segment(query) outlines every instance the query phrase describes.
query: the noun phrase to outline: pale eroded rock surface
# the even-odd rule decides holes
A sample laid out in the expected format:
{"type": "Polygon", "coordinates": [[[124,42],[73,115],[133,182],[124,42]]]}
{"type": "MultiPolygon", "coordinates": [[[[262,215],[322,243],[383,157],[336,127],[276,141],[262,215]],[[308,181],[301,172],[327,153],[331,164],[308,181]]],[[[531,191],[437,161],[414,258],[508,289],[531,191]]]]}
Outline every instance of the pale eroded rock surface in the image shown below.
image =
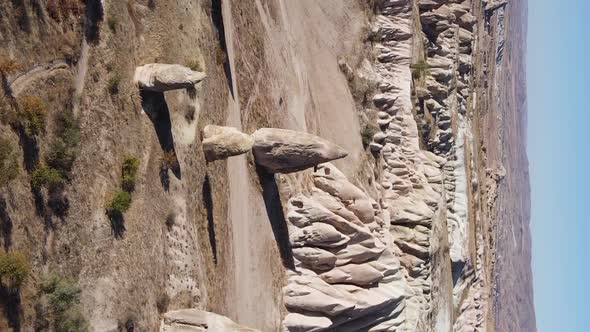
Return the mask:
{"type": "Polygon", "coordinates": [[[203,150],[208,161],[212,161],[226,158],[246,153],[251,149],[254,143],[254,140],[252,136],[241,132],[232,127],[225,127],[212,125],[208,125],[203,130],[203,150]]]}
{"type": "Polygon", "coordinates": [[[164,64],[155,63],[151,64],[147,64],[136,68],[135,73],[134,80],[141,89],[160,92],[179,89],[187,89],[194,88],[194,85],[202,81],[207,75],[203,73],[194,71],[189,68],[175,64],[164,64]]]}
{"type": "Polygon", "coordinates": [[[228,318],[217,314],[196,309],[185,309],[183,310],[171,311],[164,314],[161,323],[160,332],[203,332],[207,331],[214,332],[255,332],[259,331],[244,327],[237,324],[228,318]]]}
{"type": "Polygon", "coordinates": [[[288,173],[300,171],[317,165],[326,162],[346,157],[348,153],[337,145],[320,137],[307,133],[284,129],[272,128],[262,128],[253,133],[254,141],[253,152],[257,163],[273,173],[288,173]]]}

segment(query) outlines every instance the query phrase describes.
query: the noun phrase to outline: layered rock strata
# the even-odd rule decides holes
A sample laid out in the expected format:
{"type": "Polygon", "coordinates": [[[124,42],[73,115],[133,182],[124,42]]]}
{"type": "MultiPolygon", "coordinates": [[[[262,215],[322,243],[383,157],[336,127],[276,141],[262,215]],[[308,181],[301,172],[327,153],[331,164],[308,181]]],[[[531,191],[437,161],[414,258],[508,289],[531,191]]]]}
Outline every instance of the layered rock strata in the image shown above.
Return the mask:
{"type": "Polygon", "coordinates": [[[319,166],[313,174],[313,185],[308,194],[299,193],[288,200],[287,215],[291,245],[295,262],[295,269],[288,272],[288,282],[284,290],[284,302],[290,313],[285,318],[284,325],[288,331],[323,331],[396,330],[403,322],[402,314],[406,294],[404,277],[399,260],[392,251],[388,212],[362,190],[354,185],[334,166],[328,163],[319,166]]]}

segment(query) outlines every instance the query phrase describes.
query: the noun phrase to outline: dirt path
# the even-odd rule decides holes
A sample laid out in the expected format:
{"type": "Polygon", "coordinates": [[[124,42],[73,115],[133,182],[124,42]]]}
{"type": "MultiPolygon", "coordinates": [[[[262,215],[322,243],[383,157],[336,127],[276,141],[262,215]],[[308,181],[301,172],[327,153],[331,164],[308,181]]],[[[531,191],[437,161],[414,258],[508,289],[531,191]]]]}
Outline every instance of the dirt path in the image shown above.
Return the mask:
{"type": "Polygon", "coordinates": [[[84,87],[85,77],[87,72],[89,49],[89,45],[84,38],[82,45],[80,56],[77,66],[77,71],[74,84],[75,92],[73,103],[73,112],[75,117],[77,117],[79,112],[80,97],[83,91],[84,87]]]}
{"type": "MultiPolygon", "coordinates": [[[[278,331],[281,319],[280,310],[280,290],[273,286],[275,278],[269,254],[274,244],[273,234],[265,210],[264,203],[260,194],[250,181],[245,155],[228,159],[228,177],[230,197],[229,208],[229,220],[232,232],[233,265],[230,270],[233,274],[233,290],[229,292],[227,303],[232,303],[235,309],[234,318],[240,324],[265,331],[278,331]]],[[[231,2],[223,1],[223,14],[228,57],[230,64],[231,72],[235,74],[234,31],[231,14],[231,2]]],[[[241,129],[241,121],[239,99],[236,78],[232,75],[233,98],[229,99],[227,125],[241,129]]]]}
{"type": "Polygon", "coordinates": [[[59,59],[48,63],[44,64],[37,65],[13,79],[9,84],[14,97],[18,96],[23,89],[30,85],[33,81],[38,79],[40,77],[45,76],[49,74],[53,71],[60,69],[68,69],[69,67],[65,60],[59,59]]]}

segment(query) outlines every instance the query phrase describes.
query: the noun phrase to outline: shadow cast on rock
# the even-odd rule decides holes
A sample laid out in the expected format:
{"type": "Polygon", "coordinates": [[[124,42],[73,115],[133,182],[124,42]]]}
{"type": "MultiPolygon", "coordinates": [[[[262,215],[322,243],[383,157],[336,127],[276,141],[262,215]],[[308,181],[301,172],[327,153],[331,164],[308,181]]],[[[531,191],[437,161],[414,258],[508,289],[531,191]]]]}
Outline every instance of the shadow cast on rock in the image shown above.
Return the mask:
{"type": "Polygon", "coordinates": [[[87,43],[96,43],[99,41],[100,33],[100,24],[104,18],[104,12],[101,0],[86,0],[86,9],[85,36],[87,43]]]}
{"type": "Polygon", "coordinates": [[[263,197],[266,209],[267,215],[271,224],[272,231],[278,246],[282,261],[285,267],[294,271],[296,270],[287,226],[282,205],[278,186],[276,182],[274,174],[270,173],[263,167],[256,164],[256,170],[263,193],[263,197]]]}
{"type": "Polygon", "coordinates": [[[6,201],[4,197],[0,195],[0,235],[2,238],[5,251],[9,251],[8,250],[12,243],[12,235],[13,223],[11,218],[7,210],[7,205],[6,201]]]}
{"type": "Polygon", "coordinates": [[[8,321],[8,326],[14,331],[20,331],[21,323],[20,317],[21,313],[21,298],[19,290],[6,287],[0,284],[0,306],[2,306],[5,316],[8,321]]]}
{"type": "Polygon", "coordinates": [[[32,187],[31,190],[35,206],[36,214],[43,219],[44,225],[44,229],[46,232],[53,229],[53,225],[52,216],[51,210],[47,208],[46,203],[45,196],[41,190],[37,188],[32,187]]]}
{"type": "Polygon", "coordinates": [[[213,257],[214,262],[216,265],[218,261],[217,252],[217,247],[215,231],[214,215],[213,202],[211,191],[210,179],[207,174],[203,183],[202,189],[203,201],[206,210],[207,216],[207,227],[209,240],[213,257]]]}
{"type": "Polygon", "coordinates": [[[219,65],[222,61],[227,84],[231,94],[234,98],[234,91],[232,75],[226,41],[225,36],[225,29],[223,20],[222,5],[222,0],[212,0],[211,13],[211,17],[214,25],[217,31],[217,35],[219,44],[219,52],[222,52],[216,57],[219,65]]]}
{"type": "Polygon", "coordinates": [[[170,116],[170,112],[163,92],[157,92],[145,90],[141,90],[140,93],[142,100],[142,107],[145,113],[147,114],[153,125],[161,148],[165,153],[173,153],[175,160],[172,167],[168,167],[178,179],[181,179],[182,172],[176,154],[174,146],[174,140],[172,130],[172,124],[170,116]]]}

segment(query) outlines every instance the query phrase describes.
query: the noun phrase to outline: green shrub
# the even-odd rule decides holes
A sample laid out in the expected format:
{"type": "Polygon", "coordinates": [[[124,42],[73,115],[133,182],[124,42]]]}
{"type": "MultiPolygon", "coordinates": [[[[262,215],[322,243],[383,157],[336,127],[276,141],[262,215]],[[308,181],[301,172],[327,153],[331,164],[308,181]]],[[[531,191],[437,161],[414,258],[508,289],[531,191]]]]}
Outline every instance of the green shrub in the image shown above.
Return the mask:
{"type": "Polygon", "coordinates": [[[65,112],[60,114],[56,123],[57,133],[56,137],[50,146],[46,159],[47,165],[59,171],[64,178],[69,179],[73,164],[79,153],[78,149],[80,138],[79,128],[71,112],[65,112]]]}
{"type": "Polygon", "coordinates": [[[108,91],[111,95],[118,94],[119,92],[121,79],[120,75],[116,74],[115,75],[111,77],[108,81],[107,89],[108,91]]]}
{"type": "Polygon", "coordinates": [[[88,331],[88,326],[86,321],[80,311],[79,305],[80,301],[80,290],[74,282],[66,278],[63,278],[55,274],[52,274],[44,279],[41,285],[42,292],[47,296],[51,311],[55,316],[55,323],[56,331],[73,332],[77,332],[88,331]]]}
{"type": "Polygon", "coordinates": [[[15,179],[18,174],[18,166],[17,155],[15,147],[13,143],[8,139],[4,138],[0,138],[0,188],[6,186],[10,182],[15,179]]]}
{"type": "Polygon", "coordinates": [[[107,211],[112,214],[117,214],[121,215],[125,213],[129,208],[131,204],[131,194],[128,192],[123,190],[119,190],[114,193],[112,198],[107,205],[107,211]]]}
{"type": "Polygon", "coordinates": [[[19,252],[12,252],[10,253],[0,253],[0,281],[5,287],[14,288],[19,288],[25,281],[29,274],[29,263],[25,255],[19,252]]]}
{"type": "Polygon", "coordinates": [[[122,170],[122,180],[121,185],[122,189],[128,192],[133,192],[135,189],[136,177],[140,162],[137,158],[133,157],[127,157],[123,163],[122,170]]]}
{"type": "Polygon", "coordinates": [[[82,314],[79,307],[77,306],[66,311],[59,317],[58,317],[56,330],[62,332],[85,332],[89,330],[88,324],[86,320],[82,314]]]}
{"type": "Polygon", "coordinates": [[[374,135],[379,131],[377,127],[373,125],[367,124],[365,124],[362,129],[361,131],[361,135],[363,146],[367,147],[373,140],[374,135]]]}
{"type": "Polygon", "coordinates": [[[19,99],[20,111],[18,114],[18,119],[23,126],[27,135],[34,136],[44,133],[46,121],[47,111],[45,103],[41,98],[33,96],[24,96],[19,99]]]}
{"type": "Polygon", "coordinates": [[[32,177],[32,187],[36,189],[40,189],[41,187],[45,187],[49,189],[53,189],[57,188],[61,186],[65,183],[65,179],[59,171],[51,167],[50,167],[44,165],[39,167],[33,172],[32,177]]]}

